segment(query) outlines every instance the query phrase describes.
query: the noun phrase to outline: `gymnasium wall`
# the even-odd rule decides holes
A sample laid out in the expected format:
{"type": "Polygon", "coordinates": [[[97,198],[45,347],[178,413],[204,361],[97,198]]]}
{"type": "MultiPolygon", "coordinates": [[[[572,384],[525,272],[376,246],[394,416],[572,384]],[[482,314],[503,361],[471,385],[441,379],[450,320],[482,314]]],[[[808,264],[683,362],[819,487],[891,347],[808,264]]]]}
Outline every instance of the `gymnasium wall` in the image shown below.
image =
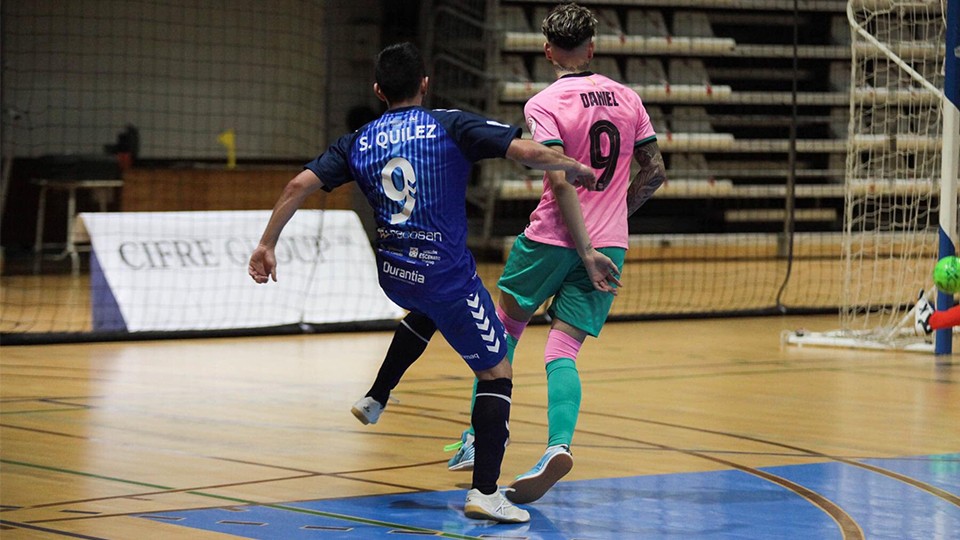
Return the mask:
{"type": "Polygon", "coordinates": [[[223,130],[235,130],[238,159],[299,159],[316,154],[333,136],[346,129],[346,111],[355,106],[377,106],[376,98],[368,90],[373,58],[380,46],[380,1],[322,2],[303,0],[170,1],[148,0],[77,0],[65,1],[3,2],[2,6],[3,48],[3,148],[20,158],[52,154],[100,154],[124,127],[132,124],[140,131],[140,157],[160,159],[208,159],[225,155],[217,137],[223,130]]]}

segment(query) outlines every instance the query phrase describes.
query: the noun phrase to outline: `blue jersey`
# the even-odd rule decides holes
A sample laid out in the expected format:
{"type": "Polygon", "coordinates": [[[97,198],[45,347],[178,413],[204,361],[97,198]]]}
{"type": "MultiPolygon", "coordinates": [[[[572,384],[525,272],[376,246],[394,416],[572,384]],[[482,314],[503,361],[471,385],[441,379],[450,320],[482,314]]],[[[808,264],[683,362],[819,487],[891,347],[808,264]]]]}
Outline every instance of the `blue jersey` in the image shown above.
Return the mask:
{"type": "Polygon", "coordinates": [[[352,180],[356,181],[374,210],[377,224],[377,260],[381,287],[393,298],[415,298],[427,291],[435,300],[462,296],[476,273],[476,262],[467,247],[466,190],[472,163],[485,158],[504,157],[512,140],[520,136],[521,130],[477,115],[455,110],[428,110],[421,107],[393,109],[354,133],[342,137],[324,153],[305,166],[319,177],[327,191],[352,180]]]}

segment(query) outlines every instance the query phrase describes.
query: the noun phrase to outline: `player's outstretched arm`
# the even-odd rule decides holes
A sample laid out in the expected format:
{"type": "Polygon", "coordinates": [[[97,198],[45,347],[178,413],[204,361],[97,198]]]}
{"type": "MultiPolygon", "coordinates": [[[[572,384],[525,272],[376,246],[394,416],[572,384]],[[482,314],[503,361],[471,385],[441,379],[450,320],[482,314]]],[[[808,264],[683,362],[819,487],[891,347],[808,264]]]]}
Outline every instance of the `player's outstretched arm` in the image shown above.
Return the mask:
{"type": "MultiPolygon", "coordinates": [[[[564,222],[593,285],[594,289],[616,295],[618,290],[614,285],[621,286],[619,279],[619,270],[616,264],[605,255],[593,248],[586,227],[576,188],[566,181],[563,174],[556,171],[547,171],[549,189],[553,192],[556,199],[564,222]]],[[[563,153],[563,147],[557,146],[551,148],[556,153],[563,153]]]]}
{"type": "Polygon", "coordinates": [[[627,193],[628,217],[636,212],[645,202],[651,198],[656,190],[662,185],[666,178],[664,161],[656,141],[651,141],[634,149],[634,158],[641,167],[632,180],[627,193]]]}
{"type": "Polygon", "coordinates": [[[545,146],[532,140],[514,139],[507,150],[506,157],[529,167],[549,171],[562,171],[566,173],[566,181],[572,185],[581,185],[591,191],[596,190],[596,177],[593,169],[560,152],[556,152],[545,146]]]}
{"type": "Polygon", "coordinates": [[[258,283],[265,283],[270,279],[276,282],[276,260],[274,251],[282,229],[300,207],[307,196],[318,190],[321,186],[320,180],[310,169],[306,169],[288,182],[275,206],[258,245],[252,254],[248,266],[248,274],[258,283]]]}

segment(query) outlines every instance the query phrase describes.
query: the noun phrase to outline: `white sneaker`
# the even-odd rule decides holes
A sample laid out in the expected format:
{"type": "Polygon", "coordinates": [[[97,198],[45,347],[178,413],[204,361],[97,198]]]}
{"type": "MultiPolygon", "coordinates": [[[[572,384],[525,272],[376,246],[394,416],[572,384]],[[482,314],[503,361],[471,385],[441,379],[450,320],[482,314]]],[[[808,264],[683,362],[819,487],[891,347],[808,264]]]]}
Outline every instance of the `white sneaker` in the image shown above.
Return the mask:
{"type": "Polygon", "coordinates": [[[464,509],[466,517],[474,519],[491,520],[503,523],[524,523],[530,521],[530,516],[528,512],[511,504],[499,490],[489,495],[484,494],[477,489],[470,489],[467,494],[464,509]]]}
{"type": "Polygon", "coordinates": [[[371,397],[364,397],[357,401],[353,406],[351,410],[352,414],[364,425],[371,424],[376,424],[385,407],[380,405],[378,401],[371,397]]]}
{"type": "Polygon", "coordinates": [[[527,472],[518,476],[511,485],[512,491],[507,491],[507,498],[514,503],[524,504],[533,502],[539,499],[558,481],[572,469],[573,465],[572,456],[567,445],[557,445],[548,447],[543,456],[535,466],[527,472]]]}
{"type": "Polygon", "coordinates": [[[933,330],[930,324],[930,318],[935,311],[933,307],[925,297],[921,288],[914,310],[915,324],[914,329],[916,335],[921,336],[932,334],[933,330]]]}

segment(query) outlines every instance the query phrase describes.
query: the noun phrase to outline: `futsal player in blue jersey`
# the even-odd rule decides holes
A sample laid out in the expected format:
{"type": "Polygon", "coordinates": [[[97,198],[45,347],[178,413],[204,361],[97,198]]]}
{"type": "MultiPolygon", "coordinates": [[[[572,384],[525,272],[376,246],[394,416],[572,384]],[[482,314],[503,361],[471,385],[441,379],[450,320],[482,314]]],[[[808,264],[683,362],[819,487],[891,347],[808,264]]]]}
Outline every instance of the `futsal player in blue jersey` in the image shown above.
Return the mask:
{"type": "MultiPolygon", "coordinates": [[[[537,169],[564,171],[568,182],[595,190],[596,179],[591,168],[533,141],[520,139],[521,129],[457,110],[428,110],[421,106],[428,84],[422,57],[413,44],[405,43],[385,47],[376,61],[374,93],[389,106],[382,117],[339,139],[288,183],[276,204],[258,246],[251,255],[248,272],[258,284],[277,279],[275,249],[281,231],[308,195],[321,189],[328,191],[355,180],[374,210],[377,225],[376,254],[380,286],[393,301],[410,312],[403,322],[410,328],[438,329],[478,378],[477,395],[471,418],[475,431],[475,461],[472,486],[467,495],[464,509],[467,517],[517,523],[529,521],[528,512],[509,503],[499,491],[498,482],[506,442],[512,389],[512,367],[506,359],[506,335],[490,296],[477,275],[475,260],[466,246],[467,228],[465,198],[472,163],[481,159],[505,157],[537,169]]],[[[354,410],[359,419],[365,411],[354,410]]]]}

